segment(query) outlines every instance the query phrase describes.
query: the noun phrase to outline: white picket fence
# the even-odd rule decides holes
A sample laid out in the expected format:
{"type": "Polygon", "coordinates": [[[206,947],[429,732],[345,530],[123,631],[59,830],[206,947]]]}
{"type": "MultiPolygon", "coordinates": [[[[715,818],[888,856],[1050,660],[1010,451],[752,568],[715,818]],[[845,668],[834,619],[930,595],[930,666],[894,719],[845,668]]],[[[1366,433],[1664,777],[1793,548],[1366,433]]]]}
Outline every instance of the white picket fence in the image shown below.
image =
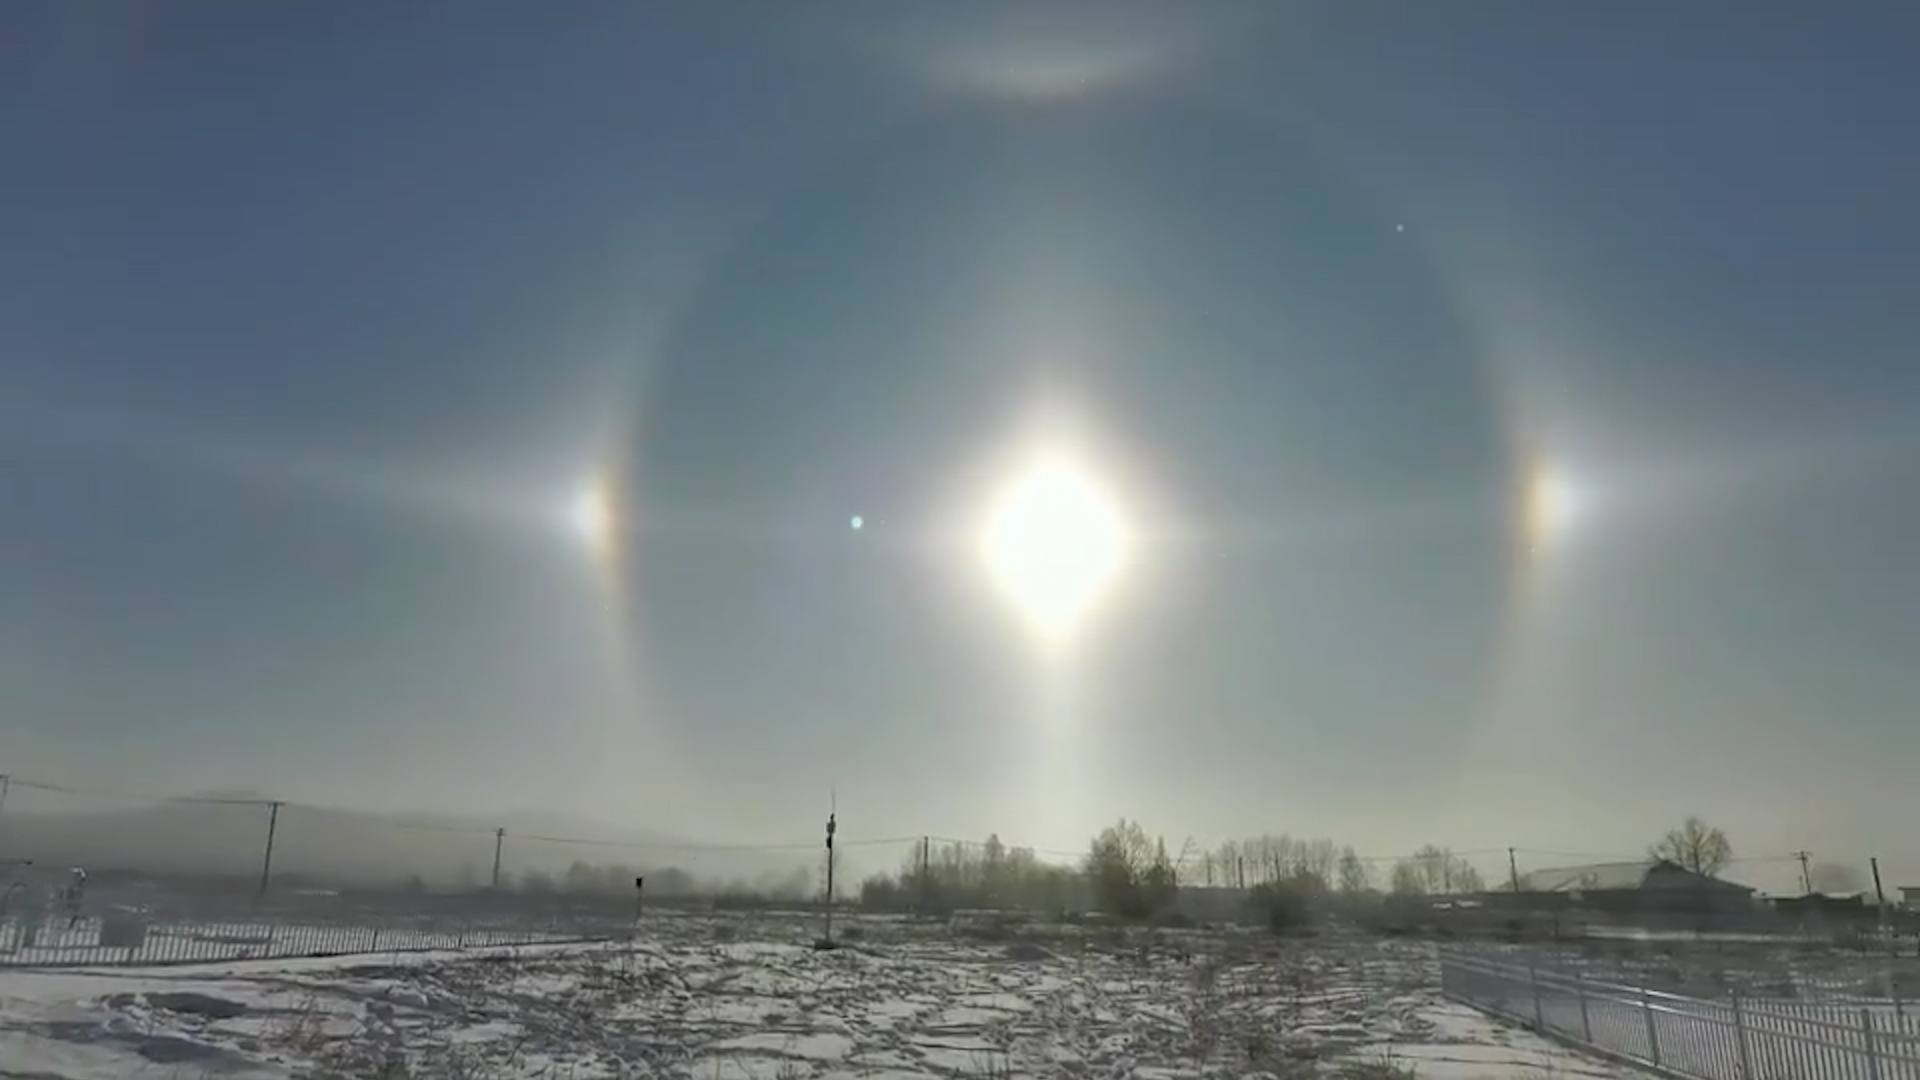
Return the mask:
{"type": "Polygon", "coordinates": [[[1522,962],[1450,951],[1441,953],[1442,988],[1448,998],[1570,1042],[1686,1080],[1920,1080],[1920,1019],[1890,1001],[1825,1004],[1733,998],[1722,1000],[1702,999],[1591,979],[1522,962]]]}
{"type": "Polygon", "coordinates": [[[383,926],[303,925],[271,921],[140,924],[135,934],[114,933],[110,924],[88,919],[69,925],[65,920],[41,924],[0,917],[0,967],[42,967],[153,966],[240,960],[275,959],[400,952],[481,950],[593,940],[582,933],[526,927],[470,927],[414,928],[383,926]]]}

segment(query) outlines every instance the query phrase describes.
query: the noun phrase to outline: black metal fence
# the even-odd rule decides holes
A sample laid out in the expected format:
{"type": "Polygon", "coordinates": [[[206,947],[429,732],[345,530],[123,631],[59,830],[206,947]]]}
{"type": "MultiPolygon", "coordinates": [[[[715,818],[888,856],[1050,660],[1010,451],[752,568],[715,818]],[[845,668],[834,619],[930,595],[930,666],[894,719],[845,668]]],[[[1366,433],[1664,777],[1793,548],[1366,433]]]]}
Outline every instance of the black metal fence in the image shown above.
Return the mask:
{"type": "Polygon", "coordinates": [[[1732,997],[1725,1000],[1697,998],[1623,983],[1609,982],[1502,958],[1449,951],[1441,954],[1442,991],[1450,998],[1566,1041],[1688,1080],[1920,1080],[1920,1021],[1886,1000],[1863,999],[1852,1003],[1813,1003],[1732,997]]]}

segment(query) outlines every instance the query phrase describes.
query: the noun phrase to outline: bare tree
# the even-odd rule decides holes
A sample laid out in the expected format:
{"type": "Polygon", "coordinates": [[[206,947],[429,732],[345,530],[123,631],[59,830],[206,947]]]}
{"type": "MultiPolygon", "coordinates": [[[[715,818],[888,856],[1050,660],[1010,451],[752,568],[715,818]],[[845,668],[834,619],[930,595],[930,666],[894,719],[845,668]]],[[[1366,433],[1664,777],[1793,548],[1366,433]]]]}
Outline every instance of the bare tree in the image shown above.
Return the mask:
{"type": "Polygon", "coordinates": [[[1188,837],[1182,844],[1179,855],[1174,861],[1176,875],[1183,884],[1211,886],[1213,873],[1212,858],[1193,837],[1188,837]]]}
{"type": "Polygon", "coordinates": [[[1428,891],[1419,866],[1412,859],[1402,859],[1393,864],[1390,875],[1390,891],[1398,895],[1422,895],[1428,891]]]}
{"type": "Polygon", "coordinates": [[[1174,862],[1167,853],[1163,839],[1149,837],[1138,823],[1123,818],[1114,826],[1108,827],[1093,839],[1083,870],[1097,900],[1106,911],[1128,917],[1143,917],[1163,908],[1171,902],[1178,888],[1174,862]]]}
{"type": "Polygon", "coordinates": [[[1297,843],[1294,854],[1290,877],[1310,882],[1316,890],[1325,891],[1334,887],[1341,849],[1330,839],[1321,838],[1297,843]]]}
{"type": "Polygon", "coordinates": [[[1392,892],[1406,894],[1451,895],[1483,891],[1483,881],[1473,866],[1450,850],[1429,844],[1395,864],[1391,873],[1392,892]]]}
{"type": "Polygon", "coordinates": [[[1245,854],[1240,844],[1235,841],[1228,841],[1221,844],[1215,853],[1214,857],[1219,867],[1218,871],[1222,884],[1231,887],[1242,888],[1246,887],[1245,864],[1245,854]]]}
{"type": "Polygon", "coordinates": [[[1671,830],[1648,850],[1651,858],[1667,860],[1693,872],[1714,877],[1731,862],[1733,849],[1725,833],[1718,828],[1709,825],[1699,817],[1689,817],[1679,828],[1671,830]]]}
{"type": "Polygon", "coordinates": [[[1352,847],[1346,847],[1340,852],[1337,873],[1340,892],[1354,894],[1368,891],[1372,886],[1372,875],[1369,867],[1357,854],[1352,847]]]}

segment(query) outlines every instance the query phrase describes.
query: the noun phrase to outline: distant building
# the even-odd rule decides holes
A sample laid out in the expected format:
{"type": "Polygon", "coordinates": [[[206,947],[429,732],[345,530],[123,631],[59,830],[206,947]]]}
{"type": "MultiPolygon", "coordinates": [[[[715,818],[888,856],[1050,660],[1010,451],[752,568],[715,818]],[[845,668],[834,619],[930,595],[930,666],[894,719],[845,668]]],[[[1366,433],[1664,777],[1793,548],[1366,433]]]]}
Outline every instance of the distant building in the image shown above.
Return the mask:
{"type": "Polygon", "coordinates": [[[1582,892],[1636,890],[1663,888],[1694,889],[1734,889],[1749,895],[1755,891],[1747,887],[1689,870],[1669,860],[1658,859],[1627,862],[1607,863],[1539,870],[1520,876],[1520,892],[1582,892]]]}
{"type": "Polygon", "coordinates": [[[1770,901],[1775,911],[1782,916],[1800,922],[1837,922],[1860,921],[1870,917],[1875,911],[1866,905],[1864,894],[1830,895],[1817,893],[1799,896],[1777,897],[1770,901]]]}
{"type": "Polygon", "coordinates": [[[1620,913],[1652,913],[1698,915],[1727,914],[1751,910],[1754,906],[1754,888],[1687,869],[1669,860],[1655,859],[1631,862],[1608,863],[1539,870],[1519,878],[1519,901],[1554,899],[1548,906],[1568,906],[1620,913]]]}
{"type": "Polygon", "coordinates": [[[1908,908],[1920,909],[1920,886],[1905,886],[1899,888],[1902,905],[1908,908]]]}

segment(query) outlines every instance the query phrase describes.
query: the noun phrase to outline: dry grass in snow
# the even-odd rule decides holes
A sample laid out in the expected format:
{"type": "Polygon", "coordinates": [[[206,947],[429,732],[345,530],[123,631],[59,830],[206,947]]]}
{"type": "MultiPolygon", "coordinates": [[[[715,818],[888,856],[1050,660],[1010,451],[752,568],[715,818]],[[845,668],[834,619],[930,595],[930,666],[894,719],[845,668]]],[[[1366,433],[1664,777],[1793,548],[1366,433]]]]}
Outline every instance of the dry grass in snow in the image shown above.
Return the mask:
{"type": "Polygon", "coordinates": [[[1420,947],[1364,941],[1282,943],[1251,936],[1192,934],[1121,940],[1068,934],[962,941],[946,930],[877,921],[855,923],[861,941],[829,953],[807,947],[814,928],[796,923],[666,917],[649,923],[635,944],[521,950],[492,956],[396,956],[239,964],[160,972],[0,972],[0,1079],[97,1080],[108,1077],[357,1080],[680,1077],[726,1080],[805,1080],[818,1077],[1233,1077],[1461,1080],[1571,1080],[1637,1075],[1588,1060],[1439,999],[1431,957],[1420,947]]]}

